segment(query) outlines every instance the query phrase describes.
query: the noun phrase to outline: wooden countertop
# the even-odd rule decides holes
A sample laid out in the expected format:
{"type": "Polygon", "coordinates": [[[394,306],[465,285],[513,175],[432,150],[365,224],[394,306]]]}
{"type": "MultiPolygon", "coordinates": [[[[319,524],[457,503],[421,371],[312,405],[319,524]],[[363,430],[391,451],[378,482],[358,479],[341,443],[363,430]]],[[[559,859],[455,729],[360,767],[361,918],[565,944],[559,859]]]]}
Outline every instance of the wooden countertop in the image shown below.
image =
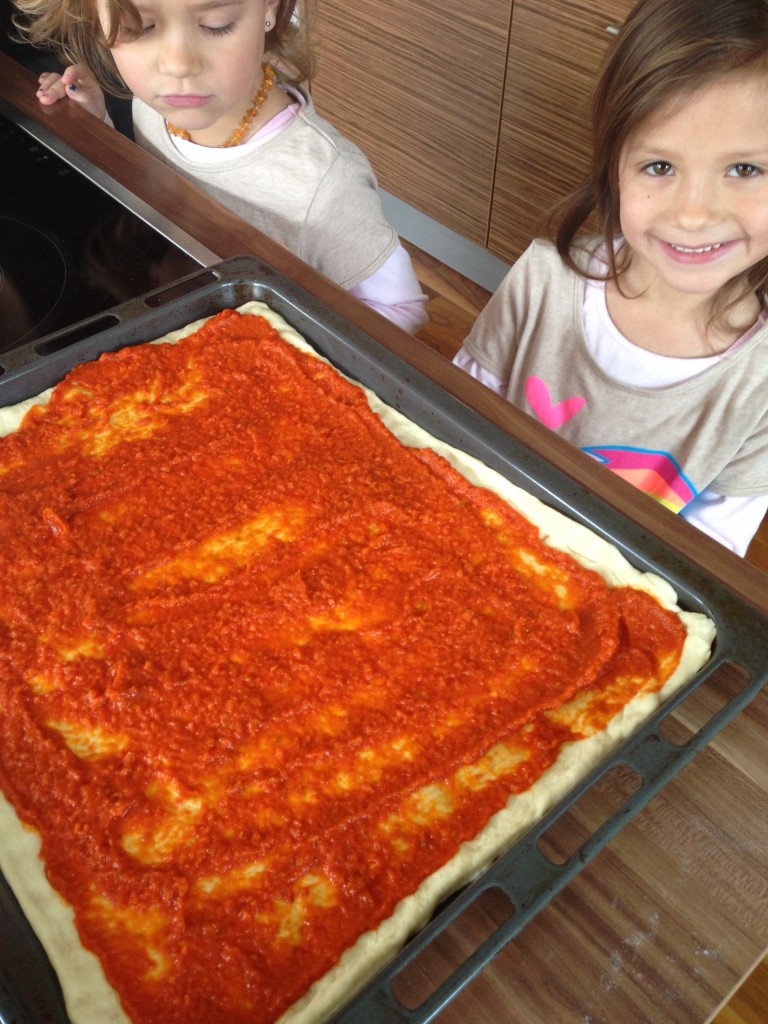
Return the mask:
{"type": "MultiPolygon", "coordinates": [[[[508,1024],[705,1024],[768,948],[768,697],[765,690],[697,755],[437,1018],[443,1024],[508,1024]]],[[[39,123],[222,259],[252,252],[461,400],[550,461],[576,483],[697,566],[701,566],[742,599],[768,615],[768,577],[673,516],[450,365],[426,344],[412,339],[203,194],[179,175],[71,103],[43,109],[35,99],[35,76],[0,53],[0,95],[26,117],[39,123]]],[[[397,984],[405,1004],[423,999],[451,965],[463,960],[503,917],[503,900],[485,900],[436,942],[397,984]]],[[[588,835],[603,804],[614,797],[597,789],[560,823],[553,848],[574,837],[588,835]]],[[[719,676],[674,716],[689,727],[708,718],[722,693],[733,688],[732,676],[719,676]]]]}

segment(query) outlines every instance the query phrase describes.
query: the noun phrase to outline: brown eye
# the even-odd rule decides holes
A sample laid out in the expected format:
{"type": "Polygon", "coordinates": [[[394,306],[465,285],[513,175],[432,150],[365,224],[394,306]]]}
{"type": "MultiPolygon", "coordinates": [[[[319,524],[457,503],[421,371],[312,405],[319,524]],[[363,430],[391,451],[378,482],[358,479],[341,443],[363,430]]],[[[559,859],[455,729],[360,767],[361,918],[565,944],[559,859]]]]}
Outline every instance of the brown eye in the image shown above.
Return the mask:
{"type": "Polygon", "coordinates": [[[762,173],[761,169],[755,165],[748,163],[738,163],[731,169],[734,176],[744,178],[756,176],[762,173]]]}
{"type": "Polygon", "coordinates": [[[665,161],[655,161],[645,165],[644,171],[652,176],[666,176],[672,173],[672,165],[665,161]]]}

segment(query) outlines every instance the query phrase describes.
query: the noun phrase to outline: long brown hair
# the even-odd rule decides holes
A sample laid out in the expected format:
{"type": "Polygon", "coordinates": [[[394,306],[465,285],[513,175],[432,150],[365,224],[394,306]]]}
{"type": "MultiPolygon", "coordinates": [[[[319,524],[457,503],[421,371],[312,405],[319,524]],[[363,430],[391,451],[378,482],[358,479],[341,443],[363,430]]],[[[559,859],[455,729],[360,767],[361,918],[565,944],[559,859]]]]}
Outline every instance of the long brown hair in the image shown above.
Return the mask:
{"type": "MultiPolygon", "coordinates": [[[[768,0],[640,0],[625,22],[605,62],[592,99],[592,156],[590,172],[579,188],[555,207],[549,221],[550,233],[562,259],[575,271],[583,273],[575,260],[574,239],[588,221],[593,225],[606,247],[610,278],[617,280],[626,266],[623,249],[616,255],[613,242],[621,233],[618,170],[621,153],[628,138],[648,119],[676,99],[727,74],[739,71],[765,70],[768,75],[768,0]]],[[[753,291],[764,295],[768,281],[768,256],[728,284],[728,291],[742,297],[753,291]]]]}
{"type": "MultiPolygon", "coordinates": [[[[107,34],[102,30],[96,0],[13,0],[18,12],[14,19],[15,26],[27,42],[53,50],[64,64],[83,63],[106,91],[118,96],[130,95],[120,77],[110,51],[117,38],[118,32],[141,33],[141,18],[132,0],[105,0],[109,30],[107,34]]],[[[265,54],[274,64],[281,80],[294,83],[311,81],[313,62],[309,42],[309,22],[312,12],[309,0],[280,0],[274,26],[266,33],[265,54]]]]}

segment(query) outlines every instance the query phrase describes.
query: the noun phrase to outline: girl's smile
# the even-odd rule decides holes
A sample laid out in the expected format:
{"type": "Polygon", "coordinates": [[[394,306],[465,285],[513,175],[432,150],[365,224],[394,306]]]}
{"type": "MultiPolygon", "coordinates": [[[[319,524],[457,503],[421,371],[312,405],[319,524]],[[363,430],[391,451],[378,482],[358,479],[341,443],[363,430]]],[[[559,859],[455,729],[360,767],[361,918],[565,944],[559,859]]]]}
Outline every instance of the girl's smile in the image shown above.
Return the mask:
{"type": "Polygon", "coordinates": [[[716,261],[730,254],[737,242],[719,242],[695,246],[659,241],[660,246],[666,247],[670,259],[677,262],[681,265],[696,266],[703,266],[716,261]]]}

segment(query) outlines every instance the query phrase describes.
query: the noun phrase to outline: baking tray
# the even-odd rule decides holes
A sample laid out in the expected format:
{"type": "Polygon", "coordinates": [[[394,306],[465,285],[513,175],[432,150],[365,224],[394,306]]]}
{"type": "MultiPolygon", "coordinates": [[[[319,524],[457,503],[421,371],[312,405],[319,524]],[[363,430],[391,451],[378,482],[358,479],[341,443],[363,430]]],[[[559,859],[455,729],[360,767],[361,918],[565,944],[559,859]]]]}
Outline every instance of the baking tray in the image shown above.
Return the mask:
{"type": "MultiPolygon", "coordinates": [[[[712,658],[705,668],[597,767],[512,848],[474,882],[445,902],[426,926],[408,942],[394,960],[330,1019],[335,1024],[428,1024],[618,832],[756,696],[768,679],[765,639],[768,618],[677,553],[583,489],[532,450],[446,393],[443,389],[256,257],[240,257],[206,268],[91,319],[0,356],[0,406],[12,405],[58,383],[74,365],[97,358],[101,353],[152,340],[195,320],[255,299],[266,302],[341,371],[376,392],[380,398],[436,436],[478,458],[542,500],[611,541],[640,570],[658,573],[676,589],[681,607],[709,615],[718,629],[712,658]],[[407,1008],[393,995],[393,983],[415,957],[488,890],[501,890],[512,903],[512,915],[417,1008],[407,1008]],[[540,852],[540,841],[550,828],[617,766],[626,766],[640,779],[639,788],[562,864],[553,863],[540,852]],[[672,743],[660,732],[665,719],[698,688],[726,667],[734,665],[746,683],[685,743],[672,743]]],[[[8,1024],[69,1024],[57,979],[10,890],[0,877],[0,1023],[8,1024]]]]}

